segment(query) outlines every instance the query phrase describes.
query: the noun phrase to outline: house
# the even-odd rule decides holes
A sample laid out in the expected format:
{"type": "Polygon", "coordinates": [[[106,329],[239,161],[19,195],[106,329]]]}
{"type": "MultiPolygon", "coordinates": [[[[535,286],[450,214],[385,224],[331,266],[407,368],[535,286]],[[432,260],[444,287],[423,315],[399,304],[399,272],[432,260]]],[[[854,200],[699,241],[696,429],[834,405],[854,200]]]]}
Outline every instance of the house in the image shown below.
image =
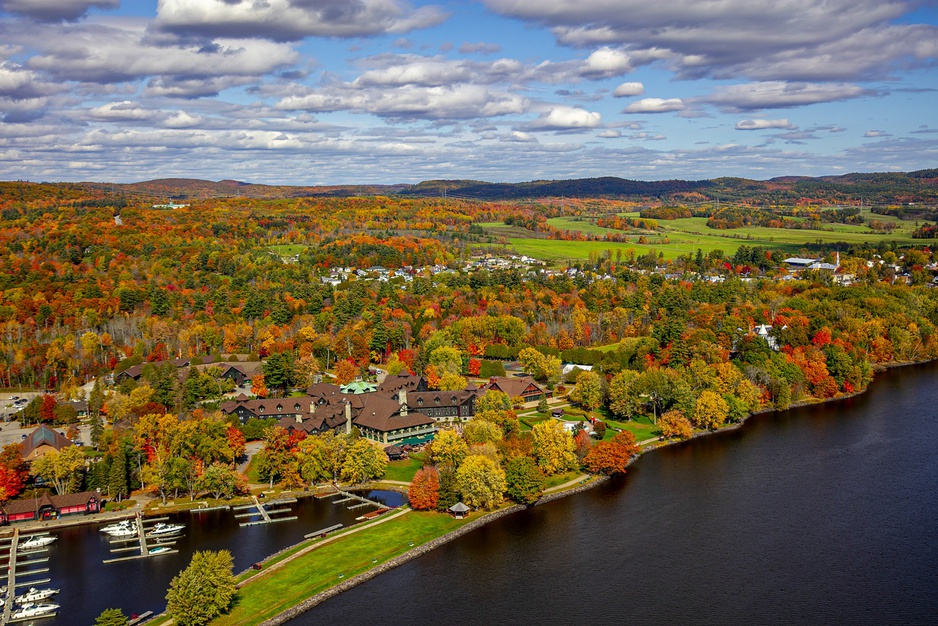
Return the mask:
{"type": "Polygon", "coordinates": [[[374,393],[359,397],[364,398],[364,403],[352,418],[352,404],[346,404],[348,419],[348,431],[353,424],[365,438],[385,444],[418,443],[432,438],[437,430],[434,419],[420,412],[410,411],[407,404],[379,394],[374,393]]]}
{"type": "Polygon", "coordinates": [[[438,422],[466,422],[475,415],[475,405],[478,395],[474,390],[409,392],[401,388],[394,397],[400,402],[407,405],[409,410],[418,411],[432,418],[438,422]]]}
{"type": "Polygon", "coordinates": [[[542,395],[548,398],[552,398],[552,392],[542,387],[530,376],[508,377],[497,377],[491,377],[489,383],[485,386],[485,390],[494,390],[503,392],[512,400],[517,397],[523,398],[524,402],[535,401],[539,400],[542,395]]]}
{"type": "Polygon", "coordinates": [[[392,393],[404,388],[409,392],[413,391],[424,392],[428,390],[428,385],[426,380],[422,376],[418,376],[407,373],[394,376],[389,376],[378,386],[378,391],[392,393]]]}
{"type": "Polygon", "coordinates": [[[83,514],[92,514],[100,511],[102,499],[100,492],[85,492],[73,494],[51,495],[46,491],[43,495],[35,498],[8,501],[0,507],[0,524],[12,523],[21,521],[55,519],[61,516],[83,514]]]}
{"type": "Polygon", "coordinates": [[[242,386],[251,381],[253,377],[261,373],[256,365],[252,367],[245,364],[234,364],[220,363],[221,371],[220,377],[233,380],[237,386],[242,386]]]}
{"type": "Polygon", "coordinates": [[[306,398],[267,398],[250,400],[238,399],[221,403],[220,410],[226,415],[236,415],[242,424],[253,418],[263,419],[268,418],[280,419],[286,417],[301,420],[312,413],[310,409],[310,400],[306,398]]]}
{"type": "Polygon", "coordinates": [[[25,440],[20,443],[20,453],[22,458],[29,461],[33,460],[51,451],[58,452],[67,447],[74,445],[68,438],[45,425],[41,425],[29,434],[25,440]]]}
{"type": "Polygon", "coordinates": [[[773,327],[769,325],[763,324],[755,327],[754,332],[757,336],[763,339],[769,346],[772,350],[777,351],[780,349],[776,338],[770,334],[773,327]]]}

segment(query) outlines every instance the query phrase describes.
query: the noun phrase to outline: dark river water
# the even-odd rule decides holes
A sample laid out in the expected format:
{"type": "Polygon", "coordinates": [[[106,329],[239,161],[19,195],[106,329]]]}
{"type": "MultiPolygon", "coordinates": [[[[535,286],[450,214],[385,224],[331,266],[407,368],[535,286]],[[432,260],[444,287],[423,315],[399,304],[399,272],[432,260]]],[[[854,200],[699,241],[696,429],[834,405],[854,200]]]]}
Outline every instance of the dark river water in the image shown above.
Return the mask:
{"type": "Polygon", "coordinates": [[[320,605],[291,623],[297,626],[317,624],[383,624],[395,621],[418,624],[861,624],[936,624],[938,613],[938,365],[907,367],[879,374],[869,393],[832,404],[752,417],[743,429],[691,441],[643,456],[624,477],[590,491],[502,519],[320,605]]]}
{"type": "MultiPolygon", "coordinates": [[[[35,621],[44,626],[75,625],[91,625],[105,608],[121,608],[127,616],[149,610],[160,613],[166,606],[165,596],[172,578],[187,566],[194,551],[228,549],[233,555],[235,572],[240,572],[263,558],[301,541],[304,535],[337,524],[354,525],[356,517],[375,508],[365,507],[350,510],[344,504],[333,504],[327,499],[303,498],[291,507],[299,519],[262,525],[241,527],[233,512],[217,510],[199,514],[184,513],[173,516],[174,521],[186,524],[185,534],[173,546],[179,553],[151,558],[104,564],[103,560],[124,556],[131,553],[112,554],[107,536],[98,530],[105,524],[78,526],[55,532],[57,540],[47,552],[50,583],[38,586],[58,588],[61,592],[50,600],[62,606],[57,617],[35,621]]],[[[391,492],[371,492],[370,497],[396,507],[403,501],[403,495],[391,492]]],[[[38,565],[26,569],[37,569],[38,565]]]]}

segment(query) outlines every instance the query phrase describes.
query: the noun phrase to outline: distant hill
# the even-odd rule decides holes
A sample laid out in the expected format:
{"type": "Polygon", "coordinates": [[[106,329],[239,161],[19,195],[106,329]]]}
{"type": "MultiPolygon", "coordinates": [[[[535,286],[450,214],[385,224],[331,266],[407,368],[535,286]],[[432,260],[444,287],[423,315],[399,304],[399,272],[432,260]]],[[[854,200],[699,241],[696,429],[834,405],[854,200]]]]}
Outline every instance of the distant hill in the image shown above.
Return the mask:
{"type": "Polygon", "coordinates": [[[837,176],[812,177],[788,176],[762,181],[731,177],[692,181],[681,180],[641,181],[612,177],[533,181],[516,183],[495,183],[472,180],[430,180],[415,184],[306,186],[267,185],[230,180],[214,181],[193,179],[169,178],[126,184],[85,183],[80,185],[105,191],[145,196],[160,199],[180,201],[217,197],[272,198],[395,195],[495,201],[576,197],[601,197],[627,199],[655,199],[661,201],[733,201],[761,203],[776,202],[789,203],[806,202],[888,204],[924,203],[938,206],[938,168],[905,173],[854,173],[837,176]]]}

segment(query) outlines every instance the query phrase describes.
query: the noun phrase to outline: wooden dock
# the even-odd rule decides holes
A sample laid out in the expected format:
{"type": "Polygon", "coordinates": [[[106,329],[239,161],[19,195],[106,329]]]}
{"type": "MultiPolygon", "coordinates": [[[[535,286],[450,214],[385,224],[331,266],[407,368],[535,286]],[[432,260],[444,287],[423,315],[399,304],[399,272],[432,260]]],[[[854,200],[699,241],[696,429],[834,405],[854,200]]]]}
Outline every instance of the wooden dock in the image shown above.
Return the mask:
{"type": "Polygon", "coordinates": [[[15,608],[15,599],[18,588],[40,585],[50,582],[49,578],[37,579],[33,577],[48,573],[49,567],[41,566],[49,561],[49,557],[41,555],[50,552],[48,548],[25,551],[19,549],[20,541],[29,536],[44,536],[50,533],[34,533],[27,536],[20,536],[19,529],[14,528],[11,534],[0,537],[0,550],[8,550],[6,555],[8,568],[3,610],[0,616],[0,624],[7,624],[31,621],[56,616],[55,612],[29,618],[14,619],[12,615],[15,608]],[[29,567],[39,565],[41,567],[29,567]]]}
{"type": "Polygon", "coordinates": [[[286,508],[267,508],[287,504],[294,503],[298,500],[294,498],[273,500],[262,504],[256,496],[253,496],[254,505],[243,505],[231,508],[234,510],[249,510],[245,513],[236,513],[235,518],[250,518],[260,516],[261,520],[246,521],[238,523],[241,527],[258,525],[295,520],[298,516],[274,517],[271,515],[278,515],[282,513],[290,513],[292,509],[286,508]]]}
{"type": "MultiPolygon", "coordinates": [[[[135,517],[135,525],[137,529],[137,537],[111,538],[109,544],[134,542],[137,544],[110,548],[111,554],[117,554],[125,552],[138,552],[127,556],[118,556],[114,558],[103,560],[105,564],[172,554],[176,554],[180,551],[173,549],[152,553],[154,547],[174,545],[179,535],[155,538],[147,534],[149,528],[145,526],[143,517],[138,513],[135,517]],[[150,542],[157,545],[151,547],[150,542]]],[[[168,517],[148,518],[146,524],[153,524],[168,520],[168,517]]]]}

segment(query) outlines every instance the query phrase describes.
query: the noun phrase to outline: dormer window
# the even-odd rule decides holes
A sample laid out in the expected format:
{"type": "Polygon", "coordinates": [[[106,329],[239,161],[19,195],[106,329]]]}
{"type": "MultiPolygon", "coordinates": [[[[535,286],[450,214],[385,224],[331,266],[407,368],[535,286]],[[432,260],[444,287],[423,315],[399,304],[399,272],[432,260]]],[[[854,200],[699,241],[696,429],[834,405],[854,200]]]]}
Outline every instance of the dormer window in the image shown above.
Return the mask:
{"type": "Polygon", "coordinates": [[[295,404],[294,406],[294,410],[297,411],[301,410],[300,409],[300,405],[299,404],[295,404]]]}
{"type": "Polygon", "coordinates": [[[439,405],[441,401],[439,396],[438,398],[438,396],[434,398],[434,400],[435,404],[439,405]]]}
{"type": "Polygon", "coordinates": [[[424,402],[423,398],[418,398],[417,403],[417,404],[421,406],[425,403],[424,402]]]}
{"type": "Polygon", "coordinates": [[[258,412],[262,414],[265,412],[265,407],[262,405],[258,407],[258,412]]]}
{"type": "Polygon", "coordinates": [[[283,410],[283,409],[282,405],[278,405],[277,408],[277,412],[282,412],[283,410]]]}

